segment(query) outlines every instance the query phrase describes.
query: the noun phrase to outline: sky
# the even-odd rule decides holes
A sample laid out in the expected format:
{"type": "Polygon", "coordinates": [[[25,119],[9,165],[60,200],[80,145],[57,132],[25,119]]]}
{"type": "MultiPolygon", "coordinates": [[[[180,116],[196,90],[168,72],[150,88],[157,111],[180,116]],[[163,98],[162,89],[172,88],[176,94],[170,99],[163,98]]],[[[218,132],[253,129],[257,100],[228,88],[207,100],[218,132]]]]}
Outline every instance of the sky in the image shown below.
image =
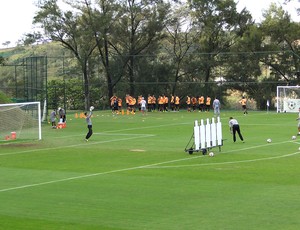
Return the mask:
{"type": "MultiPolygon", "coordinates": [[[[5,48],[4,43],[10,41],[9,47],[15,46],[17,41],[19,40],[27,33],[33,32],[34,30],[32,23],[33,18],[38,9],[35,7],[35,3],[39,0],[0,0],[0,32],[0,48],[5,48]]],[[[284,0],[235,0],[237,3],[237,10],[240,11],[245,7],[249,10],[256,22],[261,21],[262,17],[262,10],[268,9],[269,5],[274,2],[283,6],[286,11],[287,9],[292,16],[294,21],[300,22],[300,16],[297,16],[296,11],[297,6],[300,8],[300,3],[298,3],[298,0],[292,0],[293,3],[289,3],[287,6],[283,5],[284,0]]]]}

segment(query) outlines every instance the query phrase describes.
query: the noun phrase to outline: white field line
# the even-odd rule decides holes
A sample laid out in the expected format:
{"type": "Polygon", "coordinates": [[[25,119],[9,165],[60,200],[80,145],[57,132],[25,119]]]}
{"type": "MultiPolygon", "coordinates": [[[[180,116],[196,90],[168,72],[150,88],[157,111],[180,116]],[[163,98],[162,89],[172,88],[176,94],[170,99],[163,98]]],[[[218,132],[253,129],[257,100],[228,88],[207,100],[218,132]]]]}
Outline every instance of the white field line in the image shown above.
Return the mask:
{"type": "MultiPolygon", "coordinates": [[[[163,162],[147,165],[128,168],[97,173],[74,177],[65,178],[65,179],[56,180],[45,182],[26,185],[9,188],[5,189],[1,189],[0,192],[4,192],[14,190],[22,189],[26,188],[39,186],[56,183],[73,180],[96,176],[115,173],[120,172],[133,170],[145,168],[153,168],[160,165],[164,164],[168,164],[193,159],[202,157],[204,156],[194,156],[196,157],[185,158],[169,161],[163,162]]],[[[0,154],[0,156],[3,155],[8,155],[21,153],[34,152],[42,151],[47,150],[53,150],[70,147],[76,147],[84,145],[85,144],[78,144],[76,145],[64,146],[60,147],[48,148],[32,150],[16,152],[14,153],[6,153],[0,154]]],[[[191,124],[188,122],[184,122],[186,123],[178,123],[155,126],[144,127],[140,128],[135,128],[120,130],[106,131],[109,132],[119,132],[127,130],[136,130],[148,128],[162,127],[174,125],[182,125],[191,124]]],[[[101,141],[97,142],[89,143],[94,145],[96,144],[107,143],[117,141],[135,139],[145,137],[149,137],[154,136],[156,135],[142,135],[144,136],[139,135],[139,136],[128,138],[124,138],[116,140],[101,141]]],[[[255,146],[248,148],[236,150],[237,151],[241,151],[249,149],[263,147],[267,145],[265,144],[266,145],[255,146]]],[[[290,156],[299,153],[297,152],[292,154],[270,158],[271,159],[282,157],[290,156]]],[[[286,142],[283,142],[279,143],[274,143],[277,144],[288,143],[286,142]]],[[[235,150],[231,151],[229,152],[235,152],[235,150]]],[[[229,163],[227,162],[223,162],[227,164],[229,163]]],[[[226,153],[230,153],[228,152],[223,152],[226,153]]],[[[262,159],[258,159],[256,160],[260,160],[262,159]]]]}
{"type": "MultiPolygon", "coordinates": [[[[134,137],[117,139],[104,141],[90,142],[88,142],[89,145],[93,145],[112,142],[128,140],[147,137],[152,137],[156,135],[148,134],[120,134],[120,132],[136,130],[140,130],[154,128],[165,127],[179,125],[186,125],[188,124],[193,125],[193,122],[185,122],[183,123],[176,123],[160,125],[152,126],[145,126],[133,128],[115,130],[107,131],[99,133],[96,132],[92,135],[106,135],[127,136],[136,136],[134,137]],[[118,132],[117,134],[112,134],[110,133],[115,133],[118,132]]],[[[10,153],[0,153],[0,156],[9,155],[13,155],[25,153],[36,152],[48,150],[55,150],[65,148],[69,148],[82,146],[88,144],[86,143],[82,143],[80,144],[65,146],[44,148],[40,149],[28,150],[10,153]]],[[[68,138],[80,136],[85,136],[85,134],[77,134],[79,135],[74,135],[64,136],[64,138],[68,138]]],[[[53,139],[56,138],[62,138],[62,136],[55,136],[57,137],[52,137],[53,139]]]]}
{"type": "MultiPolygon", "coordinates": [[[[191,125],[191,128],[193,124],[193,120],[192,122],[176,123],[167,124],[161,125],[149,126],[145,126],[133,128],[122,129],[116,130],[109,130],[101,132],[96,132],[92,134],[102,135],[100,134],[109,135],[123,135],[119,133],[121,132],[128,131],[140,130],[149,129],[164,127],[174,126],[183,125],[191,125]],[[109,134],[111,133],[118,133],[116,134],[109,134]]],[[[84,134],[82,134],[66,136],[64,137],[72,137],[81,136],[85,136],[85,132],[84,134]]],[[[139,134],[122,134],[125,135],[141,135],[139,134]]],[[[61,136],[57,137],[52,137],[55,138],[61,138],[61,136]]],[[[148,134],[143,134],[146,135],[148,134]]]]}
{"type": "Polygon", "coordinates": [[[16,152],[5,153],[1,153],[0,156],[8,155],[12,155],[26,153],[30,153],[42,151],[48,151],[61,149],[66,148],[72,148],[87,145],[95,145],[99,144],[108,143],[119,141],[124,141],[129,140],[155,136],[156,135],[146,134],[140,134],[138,135],[130,135],[131,137],[122,138],[110,140],[102,141],[88,142],[87,144],[83,139],[82,141],[83,143],[78,144],[70,145],[55,147],[44,148],[38,149],[34,149],[22,151],[16,152]]]}
{"type": "MultiPolygon", "coordinates": [[[[185,158],[174,160],[162,162],[139,166],[134,167],[115,170],[90,174],[79,176],[72,177],[56,180],[49,181],[38,183],[14,187],[3,189],[0,190],[0,192],[5,192],[15,190],[23,189],[51,184],[62,182],[75,180],[92,177],[122,172],[140,169],[146,169],[174,167],[189,167],[213,165],[221,165],[239,163],[254,162],[256,161],[269,160],[287,157],[295,155],[300,153],[300,152],[296,152],[294,153],[278,156],[264,158],[260,158],[249,160],[239,161],[225,162],[215,163],[199,164],[189,165],[167,166],[162,166],[160,165],[190,160],[198,158],[203,157],[203,155],[187,158],[185,158]]],[[[241,151],[250,149],[263,147],[267,145],[261,145],[259,146],[255,146],[253,147],[236,150],[237,151],[241,151]]],[[[284,142],[278,143],[276,144],[281,144],[290,142],[292,141],[288,141],[284,142]]],[[[235,150],[231,151],[223,152],[226,153],[235,152],[235,150]]]]}
{"type": "MultiPolygon", "coordinates": [[[[146,126],[133,128],[114,130],[110,130],[102,132],[94,132],[93,135],[111,135],[120,136],[125,135],[123,136],[130,135],[150,135],[148,134],[121,134],[120,132],[128,131],[139,130],[155,128],[172,126],[179,125],[193,125],[193,122],[185,122],[183,123],[176,123],[160,125],[152,126],[146,126]],[[115,133],[117,134],[112,134],[115,133]]],[[[84,137],[86,133],[83,134],[81,133],[82,134],[64,136],[64,138],[76,137],[80,136],[84,137]]],[[[53,139],[57,138],[61,139],[63,137],[59,136],[54,136],[56,137],[50,137],[53,139]]],[[[155,136],[154,134],[153,136],[155,136]]],[[[1,153],[0,155],[1,157],[1,153]]]]}
{"type": "Polygon", "coordinates": [[[209,163],[199,164],[182,165],[164,166],[150,166],[146,168],[171,168],[196,167],[202,166],[219,165],[233,164],[244,163],[253,162],[269,160],[283,158],[292,156],[300,153],[300,152],[294,152],[294,153],[278,156],[270,157],[260,158],[245,160],[238,161],[222,162],[209,163]]]}

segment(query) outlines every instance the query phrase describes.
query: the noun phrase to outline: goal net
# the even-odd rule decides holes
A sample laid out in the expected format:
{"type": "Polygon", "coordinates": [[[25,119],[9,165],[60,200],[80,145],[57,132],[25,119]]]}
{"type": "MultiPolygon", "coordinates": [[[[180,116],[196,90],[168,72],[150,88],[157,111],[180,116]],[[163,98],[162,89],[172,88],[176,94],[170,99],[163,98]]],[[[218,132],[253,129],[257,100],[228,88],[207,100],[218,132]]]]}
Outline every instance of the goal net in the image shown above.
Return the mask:
{"type": "Polygon", "coordinates": [[[26,103],[1,104],[0,105],[0,133],[1,141],[14,140],[14,139],[23,140],[41,140],[41,115],[40,102],[28,102],[26,103]]]}
{"type": "Polygon", "coordinates": [[[300,104],[300,86],[277,86],[277,112],[299,112],[300,104]]]}

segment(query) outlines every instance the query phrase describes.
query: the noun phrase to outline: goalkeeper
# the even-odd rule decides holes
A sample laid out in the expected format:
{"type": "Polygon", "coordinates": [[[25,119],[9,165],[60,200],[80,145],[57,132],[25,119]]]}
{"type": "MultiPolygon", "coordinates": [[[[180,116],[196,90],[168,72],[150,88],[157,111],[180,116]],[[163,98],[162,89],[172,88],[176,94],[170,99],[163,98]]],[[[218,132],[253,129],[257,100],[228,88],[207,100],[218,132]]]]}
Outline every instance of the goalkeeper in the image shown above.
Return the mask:
{"type": "Polygon", "coordinates": [[[93,134],[92,127],[92,119],[91,121],[92,112],[94,108],[95,107],[91,106],[90,109],[89,115],[86,111],[85,114],[86,120],[88,131],[88,133],[86,135],[85,140],[88,141],[88,140],[92,135],[93,134]]]}

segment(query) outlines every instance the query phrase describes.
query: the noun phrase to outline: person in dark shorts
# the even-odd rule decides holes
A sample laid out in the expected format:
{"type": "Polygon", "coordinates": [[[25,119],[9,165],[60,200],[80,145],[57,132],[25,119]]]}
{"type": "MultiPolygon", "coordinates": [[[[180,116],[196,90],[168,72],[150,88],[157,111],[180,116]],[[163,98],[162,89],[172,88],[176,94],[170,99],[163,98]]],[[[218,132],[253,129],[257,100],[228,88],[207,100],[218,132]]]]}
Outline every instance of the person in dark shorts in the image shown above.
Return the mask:
{"type": "Polygon", "coordinates": [[[229,123],[230,131],[233,135],[233,141],[236,142],[236,133],[238,133],[239,137],[242,142],[244,142],[244,140],[240,130],[240,126],[237,120],[232,117],[229,118],[229,123]]]}
{"type": "Polygon", "coordinates": [[[94,108],[95,107],[91,106],[90,111],[89,113],[86,112],[84,113],[86,118],[85,119],[87,124],[88,132],[86,135],[85,140],[88,141],[90,137],[91,137],[93,133],[92,126],[92,119],[91,121],[92,112],[94,108]]]}

